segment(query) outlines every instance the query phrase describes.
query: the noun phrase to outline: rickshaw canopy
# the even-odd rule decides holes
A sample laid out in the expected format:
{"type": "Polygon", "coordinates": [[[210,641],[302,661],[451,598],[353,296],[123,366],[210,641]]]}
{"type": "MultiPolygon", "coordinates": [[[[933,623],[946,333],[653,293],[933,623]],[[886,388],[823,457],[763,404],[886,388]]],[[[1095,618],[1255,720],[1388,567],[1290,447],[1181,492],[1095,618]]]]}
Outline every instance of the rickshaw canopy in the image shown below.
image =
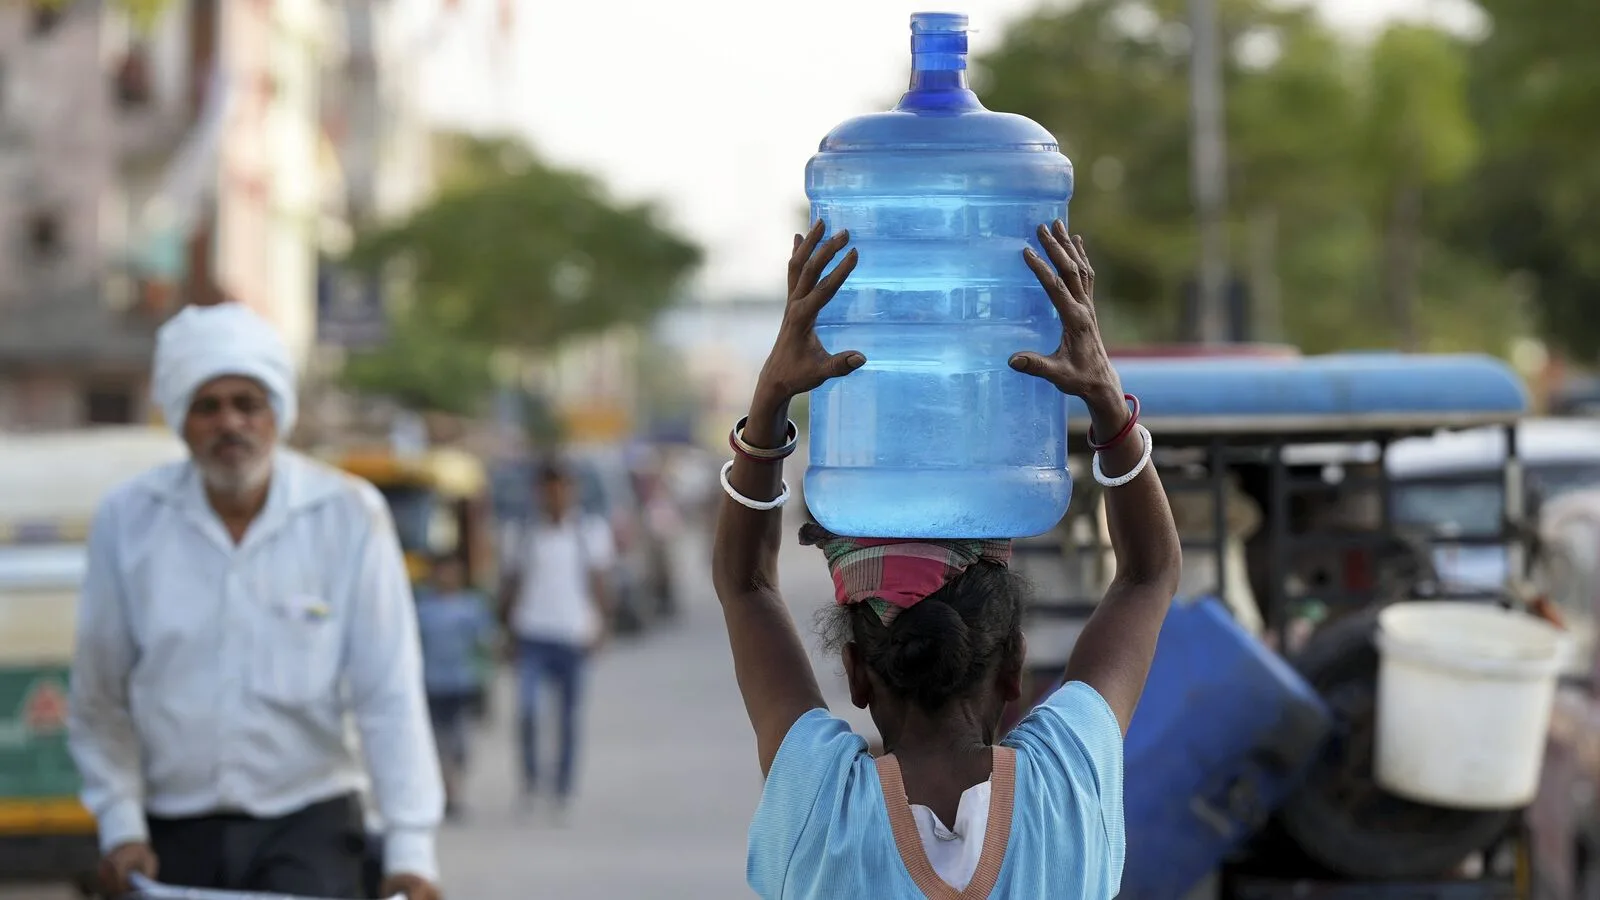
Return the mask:
{"type": "Polygon", "coordinates": [[[0,543],[6,531],[51,527],[68,529],[80,540],[101,500],[119,484],[157,466],[186,459],[189,454],[184,444],[167,429],[148,426],[107,426],[62,432],[0,434],[0,543]]]}
{"type": "MultiPolygon", "coordinates": [[[[1140,398],[1141,420],[1168,443],[1173,435],[1248,435],[1294,437],[1304,440],[1320,435],[1375,433],[1424,433],[1438,429],[1510,424],[1526,415],[1528,396],[1519,378],[1506,364],[1490,356],[1473,354],[1407,354],[1384,352],[1292,357],[1259,355],[1186,358],[1114,358],[1124,389],[1140,398]]],[[[1081,399],[1069,398],[1069,430],[1080,434],[1088,428],[1088,412],[1081,399]]]]}
{"type": "Polygon", "coordinates": [[[369,481],[380,487],[394,487],[407,486],[431,489],[451,499],[471,498],[482,494],[487,490],[489,482],[487,470],[481,461],[470,453],[450,448],[439,448],[413,457],[397,455],[389,451],[350,452],[336,458],[333,463],[346,472],[369,481]]]}

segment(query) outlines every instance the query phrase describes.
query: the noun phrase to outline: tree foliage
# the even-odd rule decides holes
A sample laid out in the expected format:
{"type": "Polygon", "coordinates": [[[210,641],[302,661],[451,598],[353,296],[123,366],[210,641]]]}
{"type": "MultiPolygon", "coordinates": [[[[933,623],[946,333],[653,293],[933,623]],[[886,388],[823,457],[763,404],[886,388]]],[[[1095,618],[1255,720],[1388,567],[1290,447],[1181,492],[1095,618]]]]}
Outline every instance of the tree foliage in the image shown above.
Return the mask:
{"type": "MultiPolygon", "coordinates": [[[[1395,26],[1370,45],[1358,45],[1333,32],[1307,9],[1259,0],[1219,0],[1218,11],[1224,58],[1231,270],[1249,287],[1265,325],[1257,337],[1290,340],[1310,351],[1392,345],[1414,330],[1420,349],[1486,348],[1501,353],[1523,316],[1503,278],[1491,262],[1450,240],[1445,216],[1455,209],[1454,191],[1478,159],[1479,136],[1467,102],[1469,50],[1449,35],[1419,26],[1395,26]]],[[[1185,0],[1085,0],[1065,8],[1052,6],[1012,25],[999,47],[978,61],[979,88],[987,106],[1031,116],[1053,131],[1076,166],[1078,181],[1072,205],[1074,224],[1091,242],[1109,318],[1136,325],[1145,340],[1180,337],[1185,290],[1196,274],[1198,246],[1191,193],[1189,68],[1190,46],[1185,0]]]]}
{"type": "Polygon", "coordinates": [[[372,272],[398,265],[412,300],[393,310],[396,340],[353,361],[353,382],[371,391],[407,393],[418,401],[459,406],[458,394],[488,377],[487,351],[496,347],[536,353],[619,324],[646,322],[675,299],[684,280],[701,262],[700,248],[674,231],[651,204],[624,204],[611,199],[600,183],[587,174],[550,165],[515,141],[457,136],[442,145],[441,190],[433,200],[404,221],[358,236],[349,262],[372,272]]]}
{"type": "Polygon", "coordinates": [[[1482,0],[1480,5],[1491,18],[1491,34],[1473,49],[1470,90],[1473,114],[1483,131],[1484,152],[1478,166],[1455,186],[1455,217],[1448,223],[1451,239],[1462,249],[1526,280],[1543,336],[1557,348],[1584,362],[1600,362],[1600,319],[1593,314],[1600,297],[1600,156],[1593,151],[1600,142],[1600,57],[1592,38],[1600,31],[1600,6],[1581,0],[1482,0]]]}
{"type": "MultiPolygon", "coordinates": [[[[124,13],[136,29],[147,30],[152,29],[175,0],[113,0],[111,5],[124,13]]],[[[73,4],[77,0],[31,0],[35,5],[46,9],[62,10],[73,4]]]]}
{"type": "Polygon", "coordinates": [[[346,385],[364,394],[386,396],[411,409],[439,411],[464,416],[473,416],[492,393],[497,381],[491,365],[493,347],[429,327],[424,316],[402,315],[392,318],[386,343],[381,348],[355,355],[347,361],[342,374],[346,385]]]}

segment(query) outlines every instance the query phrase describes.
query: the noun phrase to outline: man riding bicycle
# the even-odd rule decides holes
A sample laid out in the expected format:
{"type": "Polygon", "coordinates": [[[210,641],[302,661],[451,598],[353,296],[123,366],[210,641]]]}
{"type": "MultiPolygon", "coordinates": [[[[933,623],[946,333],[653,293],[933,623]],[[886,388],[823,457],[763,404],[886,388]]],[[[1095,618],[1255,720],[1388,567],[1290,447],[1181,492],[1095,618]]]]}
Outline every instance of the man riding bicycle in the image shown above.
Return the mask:
{"type": "Polygon", "coordinates": [[[438,900],[434,836],[443,812],[443,792],[423,692],[415,609],[391,518],[377,490],[276,444],[292,430],[296,407],[293,362],[270,325],[241,305],[185,308],[158,335],[153,381],[154,399],[189,447],[191,459],[155,469],[121,486],[103,501],[91,528],[71,687],[70,742],[83,782],[83,801],[98,819],[107,891],[126,892],[133,872],[178,886],[353,898],[362,896],[363,816],[358,794],[368,781],[386,826],[384,894],[438,900]]]}

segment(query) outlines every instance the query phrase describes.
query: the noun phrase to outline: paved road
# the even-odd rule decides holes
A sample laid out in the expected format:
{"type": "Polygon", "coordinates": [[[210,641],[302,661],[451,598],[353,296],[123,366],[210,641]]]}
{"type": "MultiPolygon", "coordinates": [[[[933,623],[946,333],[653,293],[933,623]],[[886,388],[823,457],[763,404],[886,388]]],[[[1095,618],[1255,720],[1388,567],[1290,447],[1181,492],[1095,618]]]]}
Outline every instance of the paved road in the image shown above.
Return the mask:
{"type": "MultiPolygon", "coordinates": [[[[507,717],[499,717],[500,727],[483,736],[470,789],[469,820],[446,831],[441,842],[449,896],[463,900],[519,900],[531,896],[574,898],[648,897],[705,900],[751,896],[743,877],[746,827],[761,790],[752,736],[733,678],[730,653],[706,572],[709,552],[703,535],[687,538],[679,556],[685,607],[679,622],[640,641],[617,645],[597,662],[585,733],[588,749],[579,797],[564,827],[537,813],[521,822],[513,809],[514,761],[507,717]]],[[[814,610],[831,599],[831,586],[817,551],[790,544],[782,561],[782,582],[804,631],[810,633],[814,610]]],[[[819,669],[835,710],[846,706],[837,664],[821,660],[819,669]]],[[[508,709],[509,694],[502,689],[500,710],[508,709]]]]}

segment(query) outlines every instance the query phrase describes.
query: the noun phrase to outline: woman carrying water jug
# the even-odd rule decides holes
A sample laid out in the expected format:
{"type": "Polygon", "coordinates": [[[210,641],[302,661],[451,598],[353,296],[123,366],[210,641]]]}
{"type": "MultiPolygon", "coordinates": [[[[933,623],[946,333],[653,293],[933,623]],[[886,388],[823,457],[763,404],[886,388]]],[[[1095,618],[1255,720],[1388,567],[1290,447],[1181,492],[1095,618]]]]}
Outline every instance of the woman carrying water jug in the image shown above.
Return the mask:
{"type": "Polygon", "coordinates": [[[1093,299],[1094,275],[1081,241],[1058,222],[1038,230],[1045,257],[1028,250],[1023,261],[1043,284],[1062,320],[1062,344],[1052,355],[1018,352],[1009,365],[1083,399],[1091,413],[1096,479],[1107,487],[1105,507],[1118,569],[1107,593],[1086,625],[1067,666],[1065,684],[1006,735],[997,734],[1004,706],[1019,698],[1025,644],[1021,629],[1025,585],[1008,569],[1009,541],[870,540],[838,537],[807,523],[801,541],[821,546],[833,576],[837,595],[827,633],[842,655],[852,703],[871,712],[887,753],[877,760],[846,722],[829,714],[792,617],[776,583],[786,487],[779,462],[795,449],[797,432],[786,416],[792,399],[865,364],[860,352],[827,353],[813,329],[818,314],[856,267],[854,249],[821,277],[850,239],[842,230],[824,242],[821,222],[794,243],[784,321],[759,379],[748,417],[730,438],[735,448],[715,543],[713,573],[730,638],[738,681],[756,736],[765,789],[749,835],[747,878],[757,893],[768,898],[1113,898],[1119,889],[1124,856],[1122,743],[1149,671],[1162,621],[1178,583],[1181,555],[1172,516],[1150,456],[1150,434],[1137,421],[1137,402],[1125,396],[1098,334],[1093,299]]]}

